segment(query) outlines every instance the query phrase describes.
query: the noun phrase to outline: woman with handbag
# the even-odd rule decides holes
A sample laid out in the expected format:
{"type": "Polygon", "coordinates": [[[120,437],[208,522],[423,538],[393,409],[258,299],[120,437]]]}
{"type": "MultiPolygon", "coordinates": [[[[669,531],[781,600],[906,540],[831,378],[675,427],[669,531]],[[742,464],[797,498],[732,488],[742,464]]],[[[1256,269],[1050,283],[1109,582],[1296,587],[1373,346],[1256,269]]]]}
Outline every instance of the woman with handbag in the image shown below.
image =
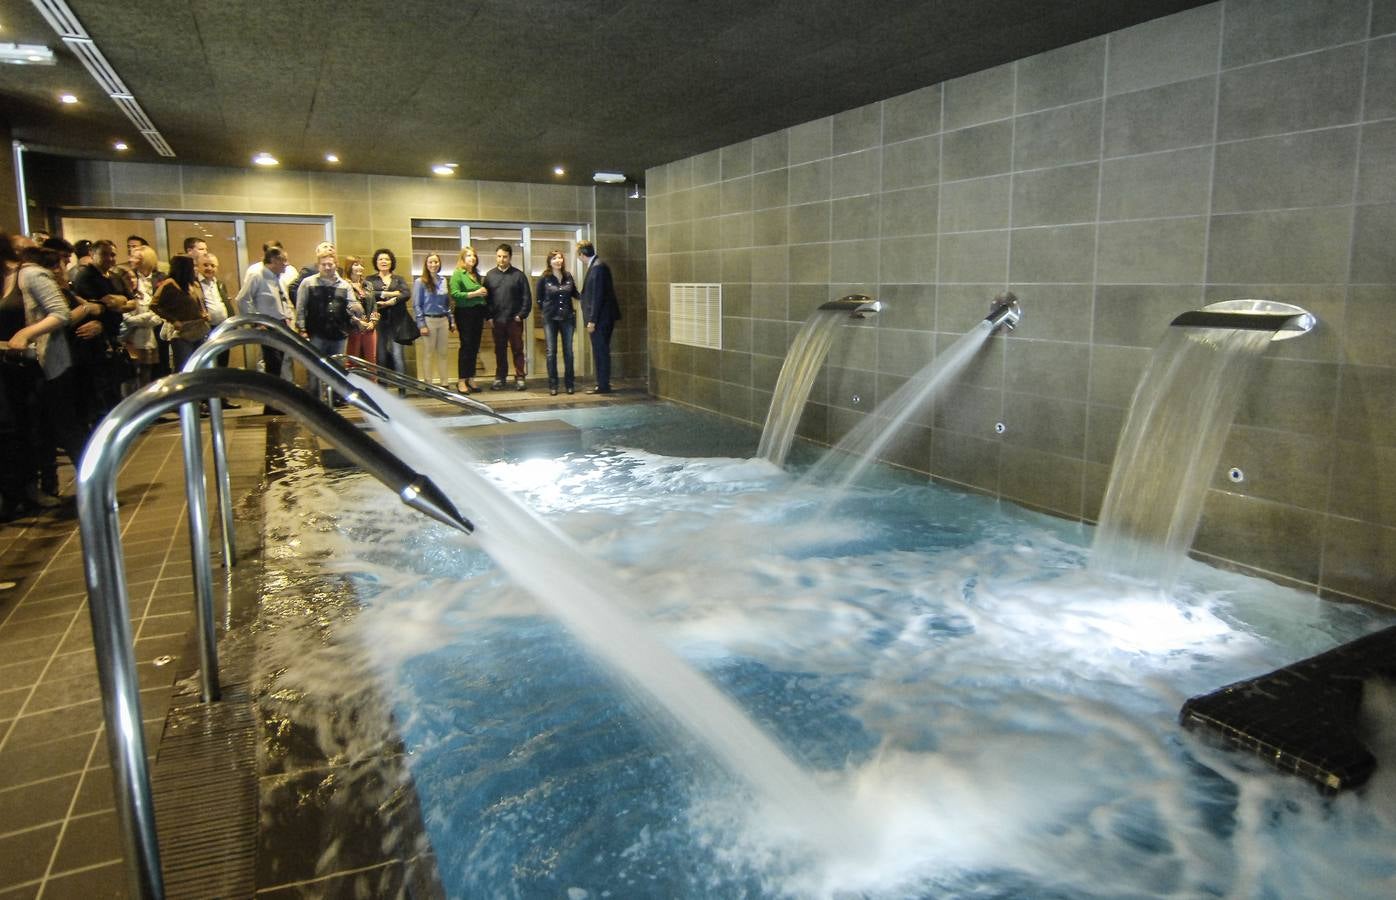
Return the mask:
{"type": "Polygon", "coordinates": [[[151,310],[164,321],[163,332],[165,338],[171,345],[174,369],[180,372],[194,350],[206,340],[211,330],[210,319],[198,281],[193,258],[182,254],[171,259],[169,278],[160,283],[152,300],[151,310]]]}
{"type": "Polygon", "coordinates": [[[418,336],[416,324],[408,309],[411,289],[405,278],[395,273],[396,257],[390,249],[382,248],[373,253],[374,274],[365,279],[365,286],[379,319],[376,329],[383,337],[378,343],[378,364],[405,375],[405,346],[411,344],[418,336]]]}
{"type": "Polygon", "coordinates": [[[374,309],[373,295],[365,281],[364,263],[357,256],[346,256],[343,262],[344,276],[352,291],[351,308],[352,329],[348,337],[345,354],[376,364],[377,360],[377,338],[376,327],[380,317],[374,309]]]}

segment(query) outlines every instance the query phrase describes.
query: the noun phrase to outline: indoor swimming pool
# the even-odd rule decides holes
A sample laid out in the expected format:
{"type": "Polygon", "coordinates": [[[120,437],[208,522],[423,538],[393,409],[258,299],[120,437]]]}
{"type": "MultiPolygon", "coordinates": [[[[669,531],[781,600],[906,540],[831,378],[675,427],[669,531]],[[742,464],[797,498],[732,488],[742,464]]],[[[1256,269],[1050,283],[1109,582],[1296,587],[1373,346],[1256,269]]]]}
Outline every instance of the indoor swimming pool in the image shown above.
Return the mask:
{"type": "MultiPolygon", "coordinates": [[[[313,469],[274,481],[266,497],[266,556],[287,592],[264,613],[262,695],[285,715],[319,722],[339,754],[352,760],[388,720],[405,754],[442,885],[451,897],[1380,897],[1396,894],[1396,772],[1381,768],[1364,789],[1336,797],[1181,731],[1176,716],[1184,699],[1273,669],[1393,623],[1396,618],[1188,561],[1172,593],[1086,571],[1092,529],[884,468],[827,511],[821,491],[798,480],[819,454],[797,443],[787,471],[755,458],[756,429],[670,404],[652,403],[533,414],[576,425],[586,449],[556,458],[484,460],[470,467],[551,527],[509,533],[515,554],[548,595],[540,599],[480,548],[496,519],[470,483],[428,473],[479,526],[470,538],[416,515],[364,474],[313,469]],[[580,583],[598,570],[621,616],[720,689],[815,786],[782,809],[790,784],[763,793],[766,772],[744,773],[741,747],[724,759],[660,700],[665,691],[614,660],[644,653],[640,639],[612,633],[581,638],[555,611],[596,586],[580,583]]],[[[1396,760],[1396,690],[1369,689],[1370,745],[1382,760],[1396,760]]],[[[465,465],[441,447],[443,470],[465,465]]]]}

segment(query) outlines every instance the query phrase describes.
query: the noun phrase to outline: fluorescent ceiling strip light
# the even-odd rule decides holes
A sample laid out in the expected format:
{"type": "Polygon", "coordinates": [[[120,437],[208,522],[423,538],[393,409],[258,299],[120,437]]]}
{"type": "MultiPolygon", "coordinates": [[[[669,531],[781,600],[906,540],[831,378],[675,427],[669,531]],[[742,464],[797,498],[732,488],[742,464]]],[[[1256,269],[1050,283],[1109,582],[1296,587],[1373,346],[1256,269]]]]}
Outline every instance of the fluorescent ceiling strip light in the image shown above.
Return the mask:
{"type": "Polygon", "coordinates": [[[64,0],[30,0],[63,40],[65,44],[82,63],[92,77],[142,134],[160,156],[174,157],[175,153],[157,129],[64,0]]]}

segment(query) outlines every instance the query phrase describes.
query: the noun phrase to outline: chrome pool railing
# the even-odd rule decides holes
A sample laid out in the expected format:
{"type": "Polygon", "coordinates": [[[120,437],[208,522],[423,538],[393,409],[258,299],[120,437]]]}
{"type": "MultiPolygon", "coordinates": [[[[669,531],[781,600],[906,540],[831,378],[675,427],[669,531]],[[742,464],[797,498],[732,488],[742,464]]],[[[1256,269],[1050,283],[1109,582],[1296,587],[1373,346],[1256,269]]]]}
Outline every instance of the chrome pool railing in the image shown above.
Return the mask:
{"type": "MultiPolygon", "coordinates": [[[[235,346],[253,343],[278,349],[302,363],[314,377],[343,394],[345,400],[370,415],[386,420],[386,414],[336,368],[327,363],[312,345],[278,319],[258,314],[246,314],[227,319],[212,332],[206,342],[195,350],[184,367],[185,372],[214,367],[219,354],[235,346]]],[[[230,484],[221,400],[215,397],[208,400],[212,449],[219,514],[224,568],[230,569],[237,564],[230,484]]],[[[198,483],[203,483],[203,462],[197,410],[192,407],[180,411],[186,471],[196,471],[198,483]]],[[[199,577],[196,571],[195,582],[197,590],[199,577]]]]}
{"type": "MultiPolygon", "coordinates": [[[[121,834],[134,896],[161,899],[165,894],[142,720],[116,493],[116,477],[121,464],[137,437],[161,415],[176,408],[195,409],[197,402],[230,395],[277,404],[316,434],[335,444],[344,454],[394,491],[404,503],[458,530],[471,534],[473,526],[437,487],[360,430],[292,384],[270,375],[233,369],[179,373],[158,380],[122,401],[97,427],[78,463],[77,504],[96,660],[121,834]]],[[[211,593],[195,602],[205,702],[220,698],[211,593]]],[[[203,506],[201,493],[197,509],[190,505],[190,543],[202,542],[207,559],[207,529],[198,527],[203,506]]]]}
{"type": "Polygon", "coordinates": [[[514,422],[512,418],[496,411],[486,404],[454,391],[434,385],[357,357],[343,354],[330,357],[330,361],[341,367],[346,372],[361,372],[404,390],[444,402],[506,422],[514,422]]]}

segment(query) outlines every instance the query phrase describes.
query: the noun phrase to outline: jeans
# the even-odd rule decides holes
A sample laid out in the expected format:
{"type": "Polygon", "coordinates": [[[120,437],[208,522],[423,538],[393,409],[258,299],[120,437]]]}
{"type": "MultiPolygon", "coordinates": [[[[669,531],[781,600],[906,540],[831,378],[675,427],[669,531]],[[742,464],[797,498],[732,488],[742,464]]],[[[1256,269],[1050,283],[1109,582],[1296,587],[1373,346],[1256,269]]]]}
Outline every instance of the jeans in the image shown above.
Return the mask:
{"type": "MultiPolygon", "coordinates": [[[[312,335],[308,338],[309,342],[327,362],[330,357],[345,353],[346,337],[324,337],[312,335]]],[[[323,393],[329,386],[313,376],[309,379],[308,388],[314,397],[322,397],[323,393]]]]}
{"type": "Polygon", "coordinates": [[[558,388],[557,351],[557,341],[561,339],[564,361],[565,387],[570,390],[574,388],[574,354],[573,339],[576,327],[576,321],[575,317],[558,321],[544,319],[544,328],[547,371],[550,389],[558,388]]]}
{"type": "Polygon", "coordinates": [[[207,340],[206,336],[198,340],[188,340],[177,338],[170,342],[173,357],[174,371],[181,372],[193,352],[207,340]]]}
{"type": "Polygon", "coordinates": [[[406,374],[405,359],[405,346],[396,342],[389,334],[385,333],[377,346],[378,364],[384,367],[402,374],[406,374]]]}

